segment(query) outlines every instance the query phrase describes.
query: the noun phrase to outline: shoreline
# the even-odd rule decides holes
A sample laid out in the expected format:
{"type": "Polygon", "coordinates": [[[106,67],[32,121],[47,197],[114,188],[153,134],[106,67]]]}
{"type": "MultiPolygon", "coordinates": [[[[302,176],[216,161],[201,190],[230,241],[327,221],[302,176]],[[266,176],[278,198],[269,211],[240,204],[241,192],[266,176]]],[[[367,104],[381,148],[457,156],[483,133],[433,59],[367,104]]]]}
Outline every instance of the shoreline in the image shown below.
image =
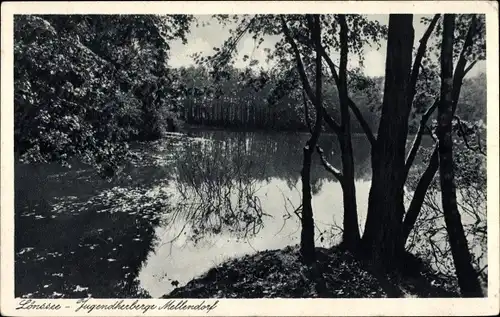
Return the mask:
{"type": "Polygon", "coordinates": [[[331,248],[316,248],[317,262],[311,266],[306,266],[300,263],[299,246],[289,246],[282,249],[268,250],[231,259],[210,269],[198,277],[162,296],[161,299],[170,298],[375,298],[398,297],[459,297],[454,284],[444,277],[439,276],[426,266],[416,267],[418,261],[416,257],[409,255],[407,265],[416,265],[407,271],[388,275],[379,274],[375,276],[365,269],[364,264],[349,252],[344,250],[341,246],[335,246],[331,248]],[[396,296],[397,291],[402,296],[396,296]]]}

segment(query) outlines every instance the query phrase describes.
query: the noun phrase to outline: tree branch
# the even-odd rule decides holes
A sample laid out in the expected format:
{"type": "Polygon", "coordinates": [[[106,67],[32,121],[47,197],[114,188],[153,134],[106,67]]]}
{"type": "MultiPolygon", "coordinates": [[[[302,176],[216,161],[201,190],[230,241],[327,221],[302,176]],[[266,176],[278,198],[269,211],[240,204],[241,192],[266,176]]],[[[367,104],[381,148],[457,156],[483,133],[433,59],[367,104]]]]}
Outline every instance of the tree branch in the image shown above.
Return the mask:
{"type": "MultiPolygon", "coordinates": [[[[322,130],[323,114],[321,110],[323,109],[322,86],[322,58],[320,53],[316,52],[315,62],[316,70],[315,79],[316,97],[316,101],[315,105],[316,109],[316,117],[314,129],[310,141],[311,147],[315,146],[322,130]]],[[[315,15],[314,22],[311,15],[307,15],[311,32],[311,35],[314,39],[315,45],[317,47],[321,45],[321,32],[320,19],[318,15],[315,15]]],[[[311,154],[314,152],[314,148],[311,148],[311,154]]]]}
{"type": "MultiPolygon", "coordinates": [[[[404,236],[405,242],[413,227],[424,200],[427,190],[433,178],[439,167],[439,161],[438,144],[436,144],[428,166],[420,179],[405,217],[403,225],[404,236]]],[[[470,70],[475,63],[474,62],[467,68],[467,72],[465,70],[466,61],[465,54],[467,50],[472,44],[476,22],[476,16],[473,15],[459,59],[453,75],[453,81],[452,100],[453,104],[452,109],[452,115],[454,115],[456,110],[461,89],[463,79],[466,73],[470,70]]]]}
{"type": "Polygon", "coordinates": [[[431,128],[427,125],[426,124],[426,129],[429,134],[435,143],[436,141],[437,143],[437,140],[433,134],[433,132],[431,128]]]}
{"type": "Polygon", "coordinates": [[[341,128],[339,124],[332,118],[324,107],[322,107],[323,117],[328,126],[340,137],[341,135],[341,128]]]}
{"type": "MultiPolygon", "coordinates": [[[[370,127],[362,115],[359,109],[353,101],[348,97],[348,106],[353,112],[359,122],[369,141],[372,146],[374,145],[376,140],[372,132],[370,127]]],[[[319,50],[321,54],[326,61],[330,69],[333,78],[337,86],[337,88],[340,87],[339,77],[335,68],[336,66],[326,52],[323,46],[319,46],[319,50]]],[[[324,107],[322,107],[323,114],[325,121],[330,128],[337,134],[341,133],[341,128],[339,124],[329,115],[324,107]]],[[[298,56],[300,59],[300,54],[297,46],[291,35],[289,30],[284,19],[281,18],[283,26],[284,33],[288,41],[291,45],[296,57],[298,56]]],[[[311,40],[306,38],[302,37],[302,41],[303,39],[307,45],[312,45],[311,40]]],[[[304,68],[301,60],[299,63],[302,64],[302,70],[304,68]]],[[[299,66],[299,75],[301,72],[300,70],[301,66],[299,66]]],[[[308,93],[309,97],[311,95],[308,93]]],[[[301,78],[303,77],[301,74],[301,78]]]]}
{"type": "Polygon", "coordinates": [[[455,115],[452,117],[455,118],[457,121],[458,126],[460,130],[462,138],[463,138],[465,145],[468,149],[474,152],[478,152],[484,155],[486,155],[482,150],[480,144],[479,144],[477,149],[473,149],[470,145],[468,141],[466,132],[464,128],[463,129],[463,124],[459,116],[455,115]]]}
{"type": "Polygon", "coordinates": [[[360,124],[371,146],[375,146],[376,139],[369,125],[365,119],[364,118],[361,112],[357,106],[350,97],[348,100],[348,105],[360,124]]]}
{"type": "Polygon", "coordinates": [[[440,17],[440,14],[436,14],[432,20],[424,34],[420,40],[420,42],[414,62],[412,69],[410,81],[408,88],[409,89],[408,94],[408,109],[412,109],[411,108],[416,91],[416,84],[418,79],[421,63],[425,53],[427,47],[427,43],[440,17]]]}
{"type": "Polygon", "coordinates": [[[479,131],[476,131],[477,138],[478,148],[479,152],[484,155],[486,156],[486,153],[485,153],[481,144],[481,137],[479,133],[479,131]]]}
{"type": "Polygon", "coordinates": [[[306,124],[311,134],[313,131],[309,116],[308,105],[305,91],[303,89],[302,92],[304,107],[304,112],[306,124]]]}
{"type": "Polygon", "coordinates": [[[327,161],[325,155],[324,157],[324,152],[322,148],[318,145],[317,144],[316,148],[321,160],[322,164],[327,171],[334,175],[337,180],[342,184],[343,182],[343,176],[340,170],[339,170],[334,167],[327,161]]]}
{"type": "MultiPolygon", "coordinates": [[[[283,17],[281,17],[281,20],[284,33],[287,40],[292,47],[295,57],[297,64],[298,71],[303,85],[303,87],[309,98],[313,103],[313,104],[317,104],[316,98],[313,92],[310,84],[307,77],[302,60],[300,56],[300,52],[297,46],[283,17]]],[[[339,134],[341,130],[339,124],[327,113],[325,108],[320,104],[320,109],[324,117],[325,121],[335,133],[339,134]]]]}
{"type": "Polygon", "coordinates": [[[464,78],[466,74],[474,67],[477,62],[477,60],[473,60],[475,61],[471,62],[471,65],[470,63],[468,67],[467,65],[467,67],[464,71],[464,78]]]}
{"type": "Polygon", "coordinates": [[[458,126],[465,144],[465,145],[468,149],[472,150],[468,142],[468,141],[465,129],[463,127],[461,119],[456,115],[454,115],[453,118],[455,118],[457,121],[458,126]]]}
{"type": "MultiPolygon", "coordinates": [[[[373,134],[370,127],[357,106],[352,100],[351,98],[348,98],[348,103],[349,107],[359,122],[361,126],[371,145],[374,146],[376,139],[373,134]]],[[[321,54],[325,59],[330,69],[333,78],[338,88],[339,86],[339,77],[335,68],[336,66],[328,55],[323,47],[321,47],[321,54]]]]}
{"type": "MultiPolygon", "coordinates": [[[[340,33],[340,44],[341,48],[340,52],[339,75],[339,91],[340,99],[348,99],[347,86],[347,76],[346,69],[347,71],[348,53],[348,28],[346,20],[344,15],[339,15],[340,33]]],[[[316,49],[320,50],[321,45],[316,49]]],[[[346,123],[344,122],[341,124],[343,125],[346,123]]],[[[322,53],[318,52],[320,54],[322,53]]]]}
{"type": "Polygon", "coordinates": [[[294,53],[300,78],[302,82],[304,89],[308,96],[311,101],[316,105],[316,97],[313,92],[306,73],[305,74],[305,70],[300,54],[300,52],[292,36],[284,18],[281,17],[282,26],[284,33],[285,37],[291,46],[294,53]]]}
{"type": "MultiPolygon", "coordinates": [[[[233,53],[236,49],[239,42],[242,38],[244,34],[248,31],[257,18],[253,17],[244,28],[242,28],[235,30],[237,35],[234,37],[232,42],[227,44],[229,46],[226,52],[227,56],[225,57],[230,58],[233,53]]],[[[219,67],[225,62],[224,59],[223,59],[213,66],[219,67]]]]}
{"type": "Polygon", "coordinates": [[[468,48],[473,44],[472,40],[474,35],[477,21],[476,15],[473,15],[460,55],[455,70],[453,77],[453,90],[452,94],[453,106],[452,112],[455,113],[458,102],[459,97],[462,84],[462,81],[466,74],[475,65],[474,61],[471,65],[470,64],[466,72],[465,68],[467,61],[465,55],[468,48]]]}
{"type": "Polygon", "coordinates": [[[422,206],[428,189],[433,180],[436,173],[439,167],[439,158],[438,143],[436,143],[428,165],[426,169],[419,180],[409,207],[404,219],[402,228],[403,232],[403,241],[406,242],[411,231],[414,227],[416,221],[420,212],[422,206]]]}
{"type": "Polygon", "coordinates": [[[411,149],[408,154],[405,164],[404,177],[405,182],[409,172],[409,171],[413,163],[420,146],[421,142],[426,126],[428,120],[431,115],[437,107],[439,102],[439,98],[436,98],[434,102],[426,111],[421,117],[420,124],[411,149]]]}

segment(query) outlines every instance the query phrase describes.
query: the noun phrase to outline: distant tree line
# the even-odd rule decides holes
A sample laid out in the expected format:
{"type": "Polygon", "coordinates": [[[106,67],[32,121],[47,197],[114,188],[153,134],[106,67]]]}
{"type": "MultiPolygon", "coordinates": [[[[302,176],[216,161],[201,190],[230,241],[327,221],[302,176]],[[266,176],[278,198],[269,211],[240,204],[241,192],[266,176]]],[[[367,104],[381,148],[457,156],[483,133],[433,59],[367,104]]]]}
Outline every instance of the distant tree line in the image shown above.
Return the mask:
{"type": "MultiPolygon", "coordinates": [[[[239,69],[232,67],[226,67],[224,76],[214,77],[207,68],[200,66],[190,66],[171,70],[178,79],[181,98],[178,116],[183,122],[189,125],[246,130],[309,131],[305,118],[304,105],[305,100],[300,89],[298,79],[294,78],[291,82],[283,82],[288,78],[297,76],[292,69],[268,70],[239,69]],[[292,90],[284,85],[294,85],[297,89],[292,90]],[[287,94],[281,92],[286,88],[287,94]]],[[[380,118],[380,104],[382,99],[383,77],[369,77],[362,74],[359,69],[351,72],[351,97],[356,103],[371,129],[377,129],[380,118]]],[[[457,110],[460,117],[467,121],[485,120],[486,98],[486,74],[480,73],[479,75],[465,79],[461,93],[460,106],[457,110]]],[[[340,117],[337,87],[332,83],[323,84],[323,94],[332,116],[336,118],[340,117]]],[[[422,109],[416,108],[411,115],[409,125],[410,133],[417,133],[422,109]]],[[[364,133],[358,121],[352,121],[352,129],[353,133],[364,133]]],[[[309,114],[311,121],[315,114],[309,114]]]]}

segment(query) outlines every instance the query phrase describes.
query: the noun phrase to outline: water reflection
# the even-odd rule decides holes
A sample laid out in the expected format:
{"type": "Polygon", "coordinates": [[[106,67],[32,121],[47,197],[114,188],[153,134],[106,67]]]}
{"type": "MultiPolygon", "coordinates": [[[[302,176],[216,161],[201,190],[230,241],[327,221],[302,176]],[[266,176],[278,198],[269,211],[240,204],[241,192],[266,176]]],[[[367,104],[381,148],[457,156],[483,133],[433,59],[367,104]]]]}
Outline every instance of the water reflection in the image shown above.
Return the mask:
{"type": "Polygon", "coordinates": [[[234,143],[226,142],[220,142],[213,140],[203,142],[191,142],[187,139],[183,144],[175,165],[176,169],[176,188],[172,191],[177,194],[172,207],[175,211],[172,216],[168,217],[171,222],[182,221],[194,228],[192,239],[199,240],[209,234],[218,234],[227,230],[238,235],[256,234],[263,227],[263,212],[260,199],[257,194],[258,188],[256,176],[264,176],[264,171],[258,168],[255,162],[247,157],[247,144],[243,138],[234,143]]]}
{"type": "MultiPolygon", "coordinates": [[[[178,283],[183,284],[226,259],[261,250],[280,248],[297,243],[300,236],[298,218],[295,213],[300,205],[300,172],[302,160],[301,154],[307,135],[295,134],[281,134],[231,133],[215,131],[201,134],[209,141],[184,143],[175,164],[175,181],[168,190],[173,194],[171,204],[174,211],[167,215],[156,230],[156,235],[161,242],[149,256],[139,275],[140,284],[155,298],[171,291],[178,283]]],[[[312,182],[318,245],[327,246],[337,241],[333,237],[332,225],[342,223],[342,196],[340,184],[322,167],[318,158],[312,170],[312,182]]],[[[360,168],[357,172],[358,202],[359,208],[365,210],[369,189],[369,157],[365,140],[360,138],[356,159],[360,168]]],[[[338,146],[330,136],[325,136],[319,141],[331,163],[339,166],[338,146]]],[[[360,212],[360,224],[364,223],[365,214],[360,212]]]]}
{"type": "MultiPolygon", "coordinates": [[[[16,252],[15,293],[17,297],[134,297],[150,295],[158,297],[172,290],[177,283],[182,284],[228,258],[260,250],[280,248],[297,243],[300,235],[298,222],[294,211],[300,206],[300,172],[302,160],[301,153],[307,134],[230,133],[221,131],[201,132],[193,139],[174,138],[136,146],[137,156],[123,172],[124,178],[110,182],[100,180],[89,167],[75,163],[71,170],[56,165],[30,166],[15,166],[15,248],[16,252]]],[[[334,223],[342,223],[342,198],[340,185],[320,164],[318,157],[312,170],[313,200],[317,230],[318,245],[328,245],[333,241],[327,235],[334,223]]],[[[369,188],[369,148],[364,137],[355,138],[356,172],[360,224],[364,223],[364,216],[369,188]]],[[[323,136],[320,142],[330,162],[340,167],[339,147],[331,136],[323,136]]]]}

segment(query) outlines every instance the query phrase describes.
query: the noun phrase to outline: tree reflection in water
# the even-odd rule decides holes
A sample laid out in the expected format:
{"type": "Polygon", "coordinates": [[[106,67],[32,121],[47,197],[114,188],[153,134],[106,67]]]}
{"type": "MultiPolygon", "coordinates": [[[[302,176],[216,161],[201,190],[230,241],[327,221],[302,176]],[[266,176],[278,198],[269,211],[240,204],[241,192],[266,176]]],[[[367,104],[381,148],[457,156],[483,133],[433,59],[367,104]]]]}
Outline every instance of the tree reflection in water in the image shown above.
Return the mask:
{"type": "Polygon", "coordinates": [[[240,138],[233,142],[223,142],[215,140],[196,142],[186,141],[183,145],[175,164],[176,172],[176,192],[170,216],[164,221],[164,225],[180,221],[184,223],[177,236],[181,234],[187,226],[189,226],[190,240],[196,243],[201,239],[213,234],[228,233],[234,236],[241,238],[257,234],[264,224],[263,217],[270,216],[263,211],[260,198],[257,194],[260,188],[258,179],[265,177],[265,166],[259,166],[256,161],[248,158],[248,138],[240,138]]]}
{"type": "MultiPolygon", "coordinates": [[[[177,227],[177,232],[169,242],[175,241],[182,234],[189,234],[189,241],[197,243],[204,238],[223,233],[239,238],[250,237],[257,234],[264,225],[264,218],[274,216],[263,211],[260,197],[268,194],[261,188],[273,179],[284,180],[290,191],[296,191],[299,184],[301,160],[302,142],[303,134],[228,133],[222,130],[199,133],[204,138],[187,139],[177,146],[174,168],[175,195],[171,202],[169,215],[162,222],[163,226],[171,228],[177,227]]],[[[320,192],[325,181],[336,182],[337,180],[320,165],[318,160],[312,170],[312,191],[315,196],[320,192]]],[[[320,141],[327,157],[334,164],[339,165],[338,146],[329,136],[325,136],[320,141]]],[[[284,196],[275,199],[283,199],[282,216],[285,221],[299,215],[300,205],[294,204],[284,196]]],[[[358,175],[369,173],[366,154],[363,147],[357,152],[362,153],[360,162],[364,168],[358,171],[358,175]]]]}

